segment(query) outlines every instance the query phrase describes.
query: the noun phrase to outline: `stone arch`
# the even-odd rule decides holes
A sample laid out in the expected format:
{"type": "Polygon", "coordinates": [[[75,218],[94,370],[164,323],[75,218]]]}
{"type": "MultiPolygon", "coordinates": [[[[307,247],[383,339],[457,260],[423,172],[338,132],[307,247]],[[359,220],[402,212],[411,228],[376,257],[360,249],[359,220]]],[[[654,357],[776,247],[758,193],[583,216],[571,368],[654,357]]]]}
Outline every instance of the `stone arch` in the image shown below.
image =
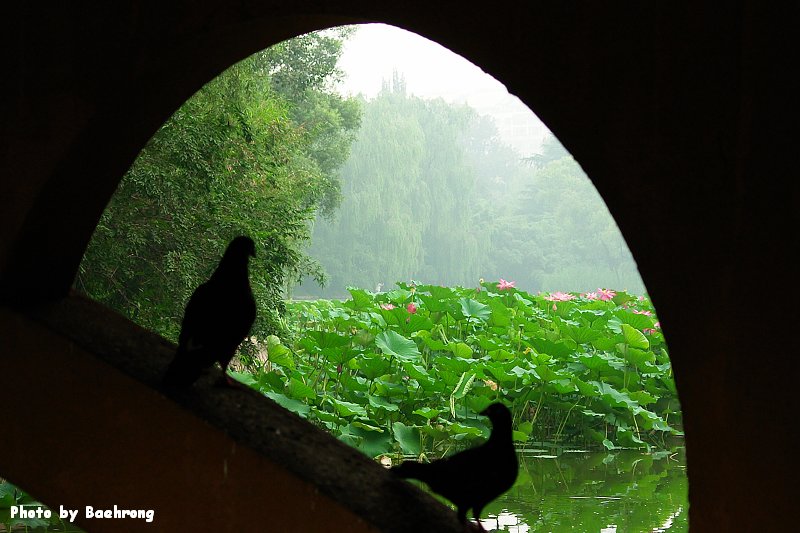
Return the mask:
{"type": "MultiPolygon", "coordinates": [[[[754,338],[752,331],[769,331],[772,321],[742,304],[739,294],[755,294],[764,279],[789,287],[793,279],[786,228],[795,229],[793,194],[779,179],[793,173],[790,142],[793,114],[786,111],[796,87],[785,80],[785,55],[797,46],[788,29],[791,22],[748,3],[724,12],[665,8],[659,4],[538,5],[509,1],[479,12],[420,2],[382,7],[362,0],[346,0],[335,4],[310,1],[291,7],[275,0],[242,5],[216,1],[197,6],[117,3],[102,10],[52,7],[36,15],[20,7],[8,14],[6,35],[16,36],[9,51],[8,79],[13,81],[3,133],[0,242],[0,330],[11,355],[0,356],[0,386],[12,394],[31,394],[14,376],[43,374],[43,382],[69,397],[61,381],[76,370],[68,357],[76,343],[95,356],[102,350],[81,337],[81,326],[53,316],[62,308],[35,305],[64,298],[97,219],[122,174],[150,135],[191,92],[235,61],[274,42],[309,30],[346,23],[381,21],[424,35],[459,53],[501,80],[548,124],[590,175],[624,234],[662,317],[684,406],[689,459],[692,530],[782,529],[792,525],[793,488],[788,479],[794,463],[789,447],[793,388],[786,345],[773,338],[754,338]],[[762,435],[771,435],[770,470],[761,469],[762,435]],[[691,294],[694,307],[688,307],[680,292],[691,294]],[[697,309],[716,309],[714,317],[697,309]],[[756,353],[760,365],[747,364],[756,353]]],[[[15,443],[0,442],[0,466],[56,498],[70,492],[69,484],[54,482],[29,460],[10,461],[8,454],[24,449],[15,443]]],[[[43,422],[53,422],[59,399],[41,397],[33,406],[43,422]]],[[[122,402],[146,393],[141,378],[109,393],[122,402]]],[[[21,415],[8,418],[18,439],[42,438],[21,415]]],[[[82,381],[95,372],[108,377],[118,371],[88,359],[82,381]]],[[[99,474],[78,486],[78,493],[96,494],[105,478],[99,474]]],[[[771,302],[771,312],[793,317],[789,302],[771,302]]],[[[81,425],[87,436],[102,439],[104,426],[81,425]]],[[[85,315],[98,323],[112,319],[97,309],[85,315]]],[[[165,404],[156,404],[145,413],[156,417],[165,404]]],[[[47,394],[41,383],[30,383],[34,393],[47,394]]],[[[74,409],[92,409],[91,400],[74,404],[74,409]]],[[[174,414],[189,426],[194,417],[174,414]]],[[[125,529],[117,523],[97,530],[125,529]]],[[[101,449],[111,459],[117,451],[101,449]]]]}

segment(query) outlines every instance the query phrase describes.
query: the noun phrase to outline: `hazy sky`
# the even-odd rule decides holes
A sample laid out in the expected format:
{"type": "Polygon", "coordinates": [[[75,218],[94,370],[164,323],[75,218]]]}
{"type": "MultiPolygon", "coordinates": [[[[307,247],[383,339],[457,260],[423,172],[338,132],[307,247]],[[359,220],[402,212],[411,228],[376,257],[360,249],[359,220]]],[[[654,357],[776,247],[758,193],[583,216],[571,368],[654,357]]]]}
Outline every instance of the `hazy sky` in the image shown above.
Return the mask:
{"type": "Polygon", "coordinates": [[[340,90],[347,94],[362,94],[370,99],[380,91],[384,79],[391,80],[395,69],[405,77],[408,93],[425,98],[442,98],[449,102],[467,103],[482,114],[493,116],[502,137],[525,156],[537,151],[542,138],[548,131],[541,122],[518,98],[509,94],[504,85],[467,60],[436,43],[413,33],[392,26],[381,24],[368,24],[359,26],[354,36],[346,42],[339,66],[346,74],[347,78],[340,90]]]}
{"type": "Polygon", "coordinates": [[[382,24],[359,25],[357,32],[346,44],[339,65],[348,75],[346,90],[354,94],[359,92],[372,97],[381,89],[382,79],[392,79],[393,68],[405,75],[409,92],[422,97],[443,97],[450,100],[472,94],[504,95],[508,92],[502,84],[462,57],[434,42],[418,35],[395,27],[382,24]]]}

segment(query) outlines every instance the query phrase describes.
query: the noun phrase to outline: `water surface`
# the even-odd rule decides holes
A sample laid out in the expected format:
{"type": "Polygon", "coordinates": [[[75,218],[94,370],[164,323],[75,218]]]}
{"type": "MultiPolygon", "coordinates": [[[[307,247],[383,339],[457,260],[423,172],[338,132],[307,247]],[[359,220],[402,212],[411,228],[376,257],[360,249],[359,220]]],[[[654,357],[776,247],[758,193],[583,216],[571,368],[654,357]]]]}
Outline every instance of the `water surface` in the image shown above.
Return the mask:
{"type": "Polygon", "coordinates": [[[566,452],[551,456],[545,450],[529,450],[521,456],[520,475],[516,485],[510,491],[487,507],[483,514],[486,518],[482,522],[486,529],[518,533],[535,532],[596,532],[611,533],[664,532],[675,533],[688,531],[688,488],[683,448],[670,452],[657,452],[650,454],[632,451],[596,452],[566,452]]]}

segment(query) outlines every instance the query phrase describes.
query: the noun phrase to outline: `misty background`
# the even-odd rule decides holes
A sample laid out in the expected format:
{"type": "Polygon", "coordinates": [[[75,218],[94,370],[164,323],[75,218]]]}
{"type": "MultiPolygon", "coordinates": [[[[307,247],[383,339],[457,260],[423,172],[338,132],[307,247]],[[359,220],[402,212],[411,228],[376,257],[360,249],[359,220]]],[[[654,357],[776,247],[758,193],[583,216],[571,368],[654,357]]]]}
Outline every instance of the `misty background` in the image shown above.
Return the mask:
{"type": "Polygon", "coordinates": [[[290,291],[293,298],[347,297],[347,285],[374,291],[393,289],[395,281],[470,286],[503,278],[528,291],[585,291],[605,287],[642,294],[646,291],[632,256],[607,207],[582,169],[540,120],[500,83],[465,59],[416,34],[381,24],[361,25],[346,42],[338,66],[344,76],[337,88],[343,95],[356,97],[362,108],[362,125],[341,173],[343,201],[333,216],[316,218],[309,254],[320,262],[329,277],[324,288],[308,277],[290,291]]]}

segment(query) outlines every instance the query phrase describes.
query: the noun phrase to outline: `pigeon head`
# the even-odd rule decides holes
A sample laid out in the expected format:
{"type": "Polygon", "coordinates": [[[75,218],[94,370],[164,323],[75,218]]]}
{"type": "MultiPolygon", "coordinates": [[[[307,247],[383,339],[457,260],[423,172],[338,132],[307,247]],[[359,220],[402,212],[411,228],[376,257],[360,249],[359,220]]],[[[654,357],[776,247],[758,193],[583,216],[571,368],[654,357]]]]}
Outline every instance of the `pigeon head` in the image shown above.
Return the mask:
{"type": "Polygon", "coordinates": [[[246,236],[239,236],[232,240],[227,249],[226,255],[234,255],[242,257],[250,256],[255,257],[256,256],[255,245],[254,241],[250,238],[246,236]]]}
{"type": "Polygon", "coordinates": [[[493,427],[497,428],[499,426],[506,426],[511,427],[512,423],[512,418],[510,410],[503,403],[495,403],[490,405],[480,413],[480,414],[489,418],[492,423],[493,427]]]}

